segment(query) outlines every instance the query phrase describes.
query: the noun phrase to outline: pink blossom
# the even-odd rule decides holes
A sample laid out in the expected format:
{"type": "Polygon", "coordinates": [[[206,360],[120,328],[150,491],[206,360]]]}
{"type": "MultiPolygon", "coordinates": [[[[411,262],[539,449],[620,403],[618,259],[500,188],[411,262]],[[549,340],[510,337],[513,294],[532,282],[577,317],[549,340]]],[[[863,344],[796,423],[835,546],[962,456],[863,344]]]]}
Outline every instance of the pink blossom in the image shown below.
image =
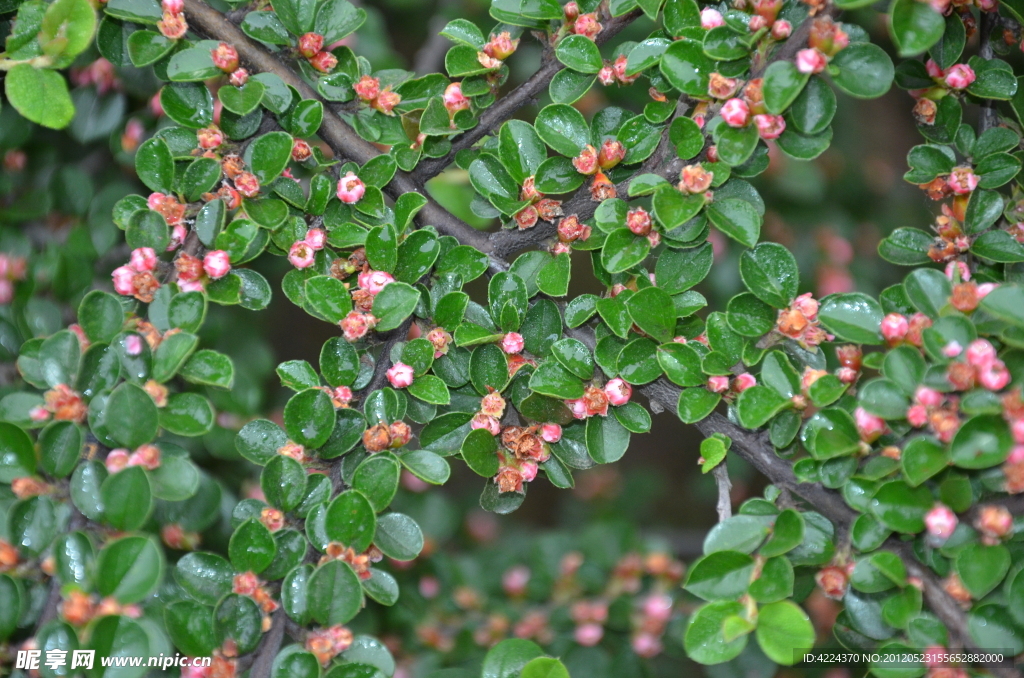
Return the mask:
{"type": "Polygon", "coordinates": [[[771,28],[771,36],[773,39],[781,41],[789,37],[792,31],[792,26],[790,22],[785,20],[776,20],[771,28]]]}
{"type": "Polygon", "coordinates": [[[158,262],[155,252],[151,247],[140,247],[132,251],[130,257],[129,265],[138,272],[155,270],[158,262]]]}
{"type": "Polygon", "coordinates": [[[214,250],[209,252],[204,256],[203,263],[204,270],[209,277],[213,279],[218,279],[224,277],[231,269],[230,259],[228,253],[222,250],[214,250]]]}
{"type": "Polygon", "coordinates": [[[537,462],[525,461],[520,463],[520,473],[524,482],[532,482],[536,478],[539,468],[537,462]]]}
{"type": "Polygon", "coordinates": [[[738,393],[756,385],[757,381],[755,376],[746,372],[737,376],[733,381],[733,389],[738,393]]]}
{"type": "Polygon", "coordinates": [[[0,278],[0,304],[8,304],[13,300],[14,294],[14,285],[8,278],[0,278]]]}
{"type": "Polygon", "coordinates": [[[182,292],[189,292],[193,291],[198,292],[202,292],[205,290],[205,286],[201,280],[192,280],[190,281],[179,279],[177,282],[179,290],[182,292]]]}
{"type": "Polygon", "coordinates": [[[602,85],[607,86],[614,84],[616,81],[616,76],[613,67],[609,65],[604,65],[599,71],[597,75],[598,80],[602,85]]]}
{"type": "Polygon", "coordinates": [[[663,646],[660,639],[651,633],[646,632],[642,632],[633,637],[631,643],[632,649],[638,656],[649,659],[654,657],[662,652],[663,646]]]}
{"type": "Polygon", "coordinates": [[[948,342],[943,348],[942,352],[945,357],[954,358],[961,354],[963,352],[963,348],[956,340],[948,342]]]}
{"type": "Polygon", "coordinates": [[[471,420],[471,430],[484,429],[491,433],[492,437],[500,434],[500,423],[496,417],[482,413],[477,413],[471,420]]]}
{"type": "Polygon", "coordinates": [[[394,277],[387,272],[381,271],[368,270],[358,275],[358,286],[374,295],[378,294],[385,286],[395,281],[394,277]]]}
{"type": "Polygon", "coordinates": [[[663,594],[651,594],[644,600],[642,609],[645,617],[652,620],[663,623],[668,621],[672,613],[673,601],[670,596],[663,594]]]}
{"type": "Polygon", "coordinates": [[[182,12],[184,8],[184,0],[162,0],[161,4],[163,10],[172,14],[178,14],[182,12]]]}
{"type": "Polygon", "coordinates": [[[614,406],[620,406],[626,404],[630,400],[632,393],[632,387],[621,378],[613,378],[605,384],[604,391],[608,398],[609,403],[614,406]]]}
{"type": "Polygon", "coordinates": [[[999,286],[998,283],[983,283],[978,286],[976,292],[978,300],[982,299],[999,286]]]}
{"type": "Polygon", "coordinates": [[[725,102],[720,111],[723,120],[730,126],[736,128],[743,127],[748,124],[750,117],[750,110],[747,104],[743,99],[738,98],[734,98],[725,102]]]}
{"type": "Polygon", "coordinates": [[[976,77],[972,68],[966,64],[955,64],[944,73],[944,81],[947,86],[955,90],[962,90],[967,88],[975,81],[976,77]]]}
{"type": "Polygon", "coordinates": [[[717,10],[710,7],[706,7],[701,12],[701,25],[703,29],[708,30],[722,26],[725,24],[723,15],[717,10]]]}
{"type": "Polygon", "coordinates": [[[337,196],[340,201],[347,204],[353,204],[359,202],[365,194],[366,189],[365,185],[359,177],[353,172],[349,171],[346,175],[339,180],[337,188],[337,196]]]}
{"type": "Polygon", "coordinates": [[[119,448],[110,451],[105,460],[105,465],[108,472],[113,474],[127,468],[130,454],[127,449],[119,448]]]}
{"type": "Polygon", "coordinates": [[[443,102],[450,115],[454,115],[458,111],[470,109],[470,100],[462,94],[461,82],[455,82],[448,85],[443,94],[443,102]]]}
{"type": "Polygon", "coordinates": [[[1024,445],[1015,445],[1012,449],[1006,460],[1006,464],[1015,464],[1024,463],[1024,445]]]}
{"type": "Polygon", "coordinates": [[[597,645],[603,637],[604,630],[602,625],[595,623],[587,623],[577,626],[574,632],[574,638],[577,643],[584,646],[591,647],[597,645]]]}
{"type": "Polygon", "coordinates": [[[905,338],[909,330],[909,323],[907,318],[901,314],[891,313],[884,317],[880,326],[880,330],[884,338],[891,343],[901,341],[905,338]]]}
{"type": "Polygon", "coordinates": [[[303,269],[312,266],[315,260],[315,250],[306,241],[296,241],[291,247],[289,251],[288,258],[289,262],[297,269],[303,269]]]}
{"type": "Polygon", "coordinates": [[[1024,446],[1024,419],[1018,419],[1011,424],[1011,431],[1015,442],[1024,446]]]}
{"type": "Polygon", "coordinates": [[[979,177],[974,173],[970,167],[962,166],[954,168],[947,180],[947,185],[956,195],[964,195],[970,193],[977,188],[979,181],[979,177]]]}
{"type": "Polygon", "coordinates": [[[129,266],[125,265],[117,268],[112,273],[113,284],[116,292],[121,295],[130,296],[134,295],[136,291],[135,285],[133,281],[136,274],[135,270],[129,266]]]}
{"type": "Polygon", "coordinates": [[[394,388],[405,388],[413,384],[414,372],[412,367],[400,362],[396,362],[391,368],[387,370],[386,375],[389,381],[394,388]]]}
{"type": "Polygon", "coordinates": [[[972,280],[970,270],[966,263],[959,260],[950,261],[945,268],[945,276],[952,281],[954,278],[954,273],[959,270],[959,279],[964,282],[972,280]]]}
{"type": "Polygon", "coordinates": [[[48,420],[50,416],[50,412],[43,406],[37,406],[30,409],[29,414],[30,420],[37,423],[48,420]]]}
{"type": "Polygon", "coordinates": [[[1011,376],[1008,370],[1001,361],[995,360],[986,368],[982,368],[978,376],[979,381],[983,387],[991,391],[997,391],[1001,390],[1009,383],[1011,376]]]}
{"type": "Polygon", "coordinates": [[[727,391],[729,387],[729,378],[726,376],[713,376],[708,379],[708,389],[713,392],[718,393],[723,393],[727,391]]]}
{"type": "Polygon", "coordinates": [[[926,70],[929,76],[933,78],[940,78],[944,76],[944,72],[938,64],[933,59],[929,58],[926,62],[926,70]]]}
{"type": "Polygon", "coordinates": [[[988,368],[996,359],[997,355],[995,349],[991,343],[984,339],[977,339],[968,346],[965,357],[968,364],[977,368],[988,368]]]}
{"type": "Polygon", "coordinates": [[[319,228],[313,228],[307,230],[304,240],[312,249],[319,251],[326,245],[326,234],[324,230],[319,228]]]}
{"type": "Polygon", "coordinates": [[[505,593],[511,596],[520,596],[525,594],[527,586],[531,578],[531,573],[528,567],[521,565],[517,565],[508,569],[502,576],[502,587],[505,593]]]}
{"type": "Polygon", "coordinates": [[[542,439],[546,442],[553,444],[560,441],[562,434],[562,428],[559,424],[549,423],[541,426],[540,434],[542,439]]]}
{"type": "Polygon", "coordinates": [[[958,523],[958,519],[954,512],[946,506],[942,504],[936,504],[925,516],[924,521],[929,535],[943,542],[947,540],[952,535],[956,528],[958,523]]]}
{"type": "Polygon", "coordinates": [[[130,334],[125,337],[125,351],[128,356],[137,356],[141,354],[143,350],[143,340],[138,334],[130,334]]]}
{"type": "Polygon", "coordinates": [[[796,65],[799,72],[807,74],[813,74],[818,73],[824,70],[827,64],[827,58],[822,52],[815,48],[807,48],[799,51],[796,56],[796,65]]]}
{"type": "Polygon", "coordinates": [[[593,40],[602,30],[602,24],[598,22],[597,13],[588,13],[579,15],[576,20],[573,27],[575,33],[593,40]]]}
{"type": "Polygon", "coordinates": [[[926,407],[920,404],[916,404],[909,407],[907,413],[906,417],[911,426],[918,428],[924,427],[928,420],[928,413],[926,407]]]}
{"type": "Polygon", "coordinates": [[[165,251],[169,252],[173,251],[182,245],[187,235],[186,227],[182,223],[178,223],[172,226],[170,241],[165,251]]]}
{"type": "Polygon", "coordinates": [[[806,293],[796,297],[793,302],[793,308],[805,316],[810,322],[816,319],[820,304],[817,300],[813,298],[812,293],[806,293]]]}
{"type": "Polygon", "coordinates": [[[507,332],[501,340],[501,349],[507,354],[516,354],[521,352],[524,348],[524,339],[522,335],[516,332],[507,332]]]}
{"type": "Polygon", "coordinates": [[[914,396],[914,400],[918,403],[926,407],[940,407],[945,397],[941,393],[927,386],[919,386],[915,392],[914,396]]]}
{"type": "Polygon", "coordinates": [[[784,117],[780,115],[759,114],[754,116],[754,122],[762,139],[768,140],[777,139],[786,130],[786,123],[784,117]]]}
{"type": "Polygon", "coordinates": [[[577,419],[584,419],[588,416],[586,402],[581,398],[577,399],[564,401],[567,407],[568,407],[573,415],[577,419]]]}
{"type": "Polygon", "coordinates": [[[872,442],[882,435],[886,429],[886,425],[883,419],[866,411],[863,408],[859,407],[854,410],[854,417],[857,428],[862,439],[866,442],[872,442]]]}

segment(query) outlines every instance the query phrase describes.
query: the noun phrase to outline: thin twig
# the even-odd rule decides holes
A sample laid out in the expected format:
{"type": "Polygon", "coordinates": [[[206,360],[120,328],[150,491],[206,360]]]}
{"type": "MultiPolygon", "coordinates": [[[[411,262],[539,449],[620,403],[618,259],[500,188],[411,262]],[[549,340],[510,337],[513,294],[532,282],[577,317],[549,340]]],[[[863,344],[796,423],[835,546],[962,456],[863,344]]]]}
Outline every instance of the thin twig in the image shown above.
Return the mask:
{"type": "MultiPolygon", "coordinates": [[[[270,678],[274,661],[278,654],[284,638],[286,622],[283,607],[273,613],[271,630],[264,634],[252,656],[252,663],[248,678],[270,678]]],[[[240,666],[245,658],[239,661],[240,666]]]]}
{"type": "Polygon", "coordinates": [[[725,521],[732,516],[732,509],[731,494],[732,486],[724,459],[712,471],[717,486],[718,498],[716,507],[718,514],[719,522],[725,521]]]}

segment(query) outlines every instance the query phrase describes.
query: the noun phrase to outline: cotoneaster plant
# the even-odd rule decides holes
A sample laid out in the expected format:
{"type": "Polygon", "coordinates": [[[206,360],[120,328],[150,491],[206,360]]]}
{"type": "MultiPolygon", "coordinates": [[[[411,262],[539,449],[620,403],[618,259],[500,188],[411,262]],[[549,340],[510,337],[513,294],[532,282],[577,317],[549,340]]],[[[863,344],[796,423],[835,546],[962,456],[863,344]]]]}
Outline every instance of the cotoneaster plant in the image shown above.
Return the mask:
{"type": "MultiPolygon", "coordinates": [[[[183,675],[358,678],[396,675],[395,641],[377,636],[402,627],[450,666],[461,661],[450,642],[461,627],[490,650],[480,667],[442,675],[567,677],[559,657],[570,645],[619,647],[636,668],[672,641],[702,665],[729,662],[755,644],[766,666],[796,664],[817,640],[802,602],[815,585],[843,605],[832,632],[851,651],[1024,650],[1024,550],[1017,535],[1024,485],[1024,203],[1021,191],[1021,2],[894,0],[886,9],[864,0],[742,0],[703,7],[693,0],[492,0],[490,32],[463,18],[447,23],[444,72],[375,71],[350,38],[367,13],[347,0],[204,3],[200,0],[0,0],[4,80],[5,222],[29,221],[48,209],[21,180],[32,123],[69,131],[83,145],[112,135],[113,157],[133,163],[142,193],[109,176],[93,204],[89,175],[78,168],[57,171],[60,198],[85,220],[59,246],[7,227],[0,267],[0,344],[9,362],[0,418],[0,659],[8,663],[18,650],[96,650],[99,656],[212,655],[213,666],[183,675]],[[519,508],[534,482],[573,487],[573,470],[616,462],[664,409],[702,432],[702,468],[718,480],[720,519],[689,566],[627,538],[605,554],[565,542],[525,606],[531,570],[508,568],[501,583],[503,625],[439,559],[414,593],[398,587],[428,556],[420,525],[393,505],[403,472],[417,489],[446,483],[454,462],[481,476],[480,506],[501,515],[519,508]],[[880,254],[912,271],[879,295],[803,293],[795,256],[762,234],[765,203],[750,181],[768,168],[770,150],[807,161],[828,149],[838,103],[884,95],[894,82],[917,101],[907,108],[925,142],[910,151],[906,178],[934,201],[934,224],[896,229],[881,243],[880,254]],[[289,359],[275,371],[292,394],[278,422],[254,416],[264,402],[231,402],[224,389],[267,376],[258,354],[236,364],[216,343],[242,340],[229,318],[263,310],[277,293],[336,330],[315,363],[289,359]],[[472,219],[503,222],[496,232],[477,230],[433,199],[425,184],[441,174],[469,177],[472,219]],[[724,459],[745,458],[771,485],[732,516],[724,459]],[[592,88],[635,88],[647,101],[640,111],[609,105],[587,117],[574,105],[592,88]],[[259,490],[235,494],[211,469],[237,455],[260,467],[259,490]],[[695,288],[718,263],[747,288],[715,310],[695,288]],[[421,605],[422,619],[378,620],[402,594],[434,601],[444,590],[456,607],[421,605]],[[525,42],[538,46],[540,68],[513,90],[504,86],[525,42]],[[138,92],[159,88],[146,110],[126,119],[114,69],[138,92]],[[604,294],[568,294],[584,259],[604,294]],[[887,24],[899,65],[857,23],[887,24]],[[260,271],[274,256],[291,267],[276,291],[260,271]],[[215,456],[198,465],[182,439],[201,437],[215,456]],[[712,239],[742,248],[737,260],[715,260],[712,239]],[[639,43],[615,38],[635,21],[651,27],[639,43]],[[544,93],[550,100],[529,121],[515,117],[544,93]],[[94,268],[112,271],[109,283],[93,284],[94,268]]],[[[974,666],[911,662],[869,667],[880,678],[965,675],[974,666]]],[[[141,677],[146,668],[96,668],[88,676],[141,677]]]]}

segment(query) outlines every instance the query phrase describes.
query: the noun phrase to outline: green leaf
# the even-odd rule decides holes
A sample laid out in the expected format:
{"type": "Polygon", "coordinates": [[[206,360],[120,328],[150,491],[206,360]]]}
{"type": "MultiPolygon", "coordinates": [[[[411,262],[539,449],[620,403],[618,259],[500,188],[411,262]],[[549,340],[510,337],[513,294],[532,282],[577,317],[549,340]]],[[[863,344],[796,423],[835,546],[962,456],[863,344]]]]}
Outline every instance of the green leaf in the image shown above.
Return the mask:
{"type": "Polygon", "coordinates": [[[437,405],[446,405],[450,403],[451,397],[447,385],[437,376],[428,374],[416,377],[413,383],[407,389],[409,394],[425,402],[437,405]]]}
{"type": "Polygon", "coordinates": [[[595,74],[602,68],[603,64],[600,51],[594,41],[582,35],[568,35],[559,41],[555,52],[556,58],[563,64],[569,68],[582,73],[595,74]]]}
{"type": "Polygon", "coordinates": [[[742,635],[728,641],[723,634],[723,625],[726,619],[742,613],[743,607],[739,602],[723,600],[710,603],[697,609],[688,620],[684,636],[684,645],[688,658],[702,664],[719,664],[737,657],[743,650],[747,642],[747,635],[742,635]]]}
{"type": "Polygon", "coordinates": [[[641,290],[629,298],[626,302],[627,308],[634,323],[643,331],[661,343],[669,342],[674,335],[676,320],[673,302],[668,293],[657,287],[650,287],[641,290]]]}
{"type": "Polygon", "coordinates": [[[713,260],[713,250],[710,243],[703,243],[699,246],[694,248],[677,250],[673,249],[663,251],[659,257],[655,266],[655,279],[659,288],[672,295],[686,291],[703,280],[709,274],[713,260]]]}
{"type": "Polygon", "coordinates": [[[789,61],[781,60],[770,64],[764,74],[763,92],[765,106],[769,113],[776,114],[781,114],[793,103],[808,82],[810,76],[797,70],[796,65],[789,61]]]}
{"type": "Polygon", "coordinates": [[[127,41],[127,48],[129,57],[133,65],[139,68],[154,64],[172,51],[176,43],[155,31],[145,30],[138,30],[129,35],[127,41]]]}
{"type": "Polygon", "coordinates": [[[957,431],[950,446],[951,461],[957,467],[969,469],[985,469],[1001,464],[1007,457],[1013,444],[1013,440],[1006,423],[1000,415],[990,414],[980,414],[966,421],[957,431]]]}
{"type": "Polygon", "coordinates": [[[38,69],[28,64],[20,64],[8,71],[5,80],[5,92],[9,102],[26,119],[52,129],[62,129],[70,123],[75,112],[65,81],[60,73],[45,69],[38,69]]]}
{"type": "Polygon", "coordinates": [[[34,447],[31,439],[25,431],[11,423],[0,422],[0,483],[11,483],[15,478],[35,475],[36,461],[34,447]]]}
{"type": "Polygon", "coordinates": [[[869,503],[870,511],[887,527],[895,531],[908,534],[918,533],[924,530],[924,515],[932,508],[934,501],[931,491],[925,487],[912,488],[901,481],[890,481],[880,486],[869,503]]]}
{"type": "Polygon", "coordinates": [[[810,79],[790,107],[787,119],[797,131],[803,134],[812,136],[824,132],[832,122],[837,107],[836,96],[831,88],[822,77],[815,76],[810,79]]]}
{"type": "Polygon", "coordinates": [[[723,233],[747,247],[754,247],[759,237],[762,218],[751,204],[742,200],[730,198],[720,201],[716,201],[707,207],[705,211],[711,223],[723,233]]]}
{"type": "Polygon", "coordinates": [[[346,623],[357,615],[363,604],[363,591],[358,577],[349,564],[338,560],[331,560],[315,570],[309,580],[307,597],[310,611],[313,619],[325,626],[346,623]]]}
{"type": "Polygon", "coordinates": [[[823,326],[842,340],[865,344],[877,344],[882,342],[879,327],[883,317],[883,312],[878,302],[862,293],[831,294],[822,300],[818,316],[823,326]]]}
{"type": "Polygon", "coordinates": [[[428,450],[410,450],[400,453],[399,459],[403,466],[414,475],[424,481],[436,485],[444,484],[450,476],[450,466],[444,458],[428,450]]]}
{"type": "Polygon", "coordinates": [[[163,578],[164,560],[160,548],[153,539],[139,536],[127,536],[110,543],[97,554],[96,567],[96,587],[101,596],[112,596],[123,605],[142,601],[155,591],[163,578]]]}
{"type": "Polygon", "coordinates": [[[373,507],[363,494],[355,490],[348,490],[338,495],[331,503],[327,510],[325,526],[327,536],[333,541],[341,542],[361,553],[373,542],[376,523],[373,507]]]}
{"type": "Polygon", "coordinates": [[[246,157],[254,175],[258,178],[261,185],[268,184],[278,177],[290,161],[293,142],[292,136],[285,132],[270,132],[256,138],[246,150],[246,157]]]}
{"type": "Polygon", "coordinates": [[[646,237],[636,236],[628,228],[620,228],[609,234],[605,241],[601,255],[601,263],[609,273],[620,273],[628,270],[643,261],[650,252],[650,244],[646,237]]]}
{"type": "Polygon", "coordinates": [[[394,282],[385,286],[374,298],[374,315],[378,317],[379,321],[375,329],[381,332],[398,328],[413,312],[420,299],[420,293],[410,285],[400,282],[394,282]]]}
{"type": "Polygon", "coordinates": [[[778,664],[789,665],[802,661],[804,653],[813,648],[815,640],[815,631],[807,614],[797,605],[791,601],[785,600],[760,607],[758,614],[756,634],[759,645],[767,657],[778,664]]]}
{"type": "Polygon", "coordinates": [[[244,522],[235,530],[230,539],[228,550],[230,560],[235,569],[242,572],[251,571],[258,574],[268,567],[273,560],[276,550],[276,544],[273,537],[268,528],[256,519],[250,518],[244,522]]]}
{"type": "Polygon", "coordinates": [[[392,512],[379,516],[377,530],[373,543],[388,557],[401,562],[413,561],[423,550],[424,540],[422,532],[418,524],[410,517],[402,513],[392,512]]]}
{"type": "Polygon", "coordinates": [[[652,213],[657,222],[662,225],[665,230],[669,231],[684,224],[697,215],[704,206],[705,198],[703,194],[691,195],[685,195],[671,186],[655,192],[652,201],[652,213]]]}
{"type": "Polygon", "coordinates": [[[596,463],[610,463],[620,460],[628,448],[631,434],[615,417],[609,416],[604,417],[596,416],[586,419],[586,440],[587,452],[596,463]]]}
{"type": "Polygon", "coordinates": [[[681,392],[677,406],[677,414],[684,423],[694,423],[703,419],[711,413],[721,399],[721,394],[713,393],[703,388],[686,388],[681,392]]]}
{"type": "Polygon", "coordinates": [[[183,378],[190,382],[225,389],[230,389],[234,382],[234,367],[230,357],[216,351],[205,349],[195,353],[184,366],[180,373],[183,378]]]}
{"type": "Polygon", "coordinates": [[[776,308],[786,308],[796,296],[799,285],[799,272],[795,259],[788,249],[776,243],[760,243],[754,249],[745,251],[740,256],[740,275],[748,289],[759,299],[776,308]]]}
{"type": "Polygon", "coordinates": [[[740,422],[745,428],[755,429],[762,426],[777,413],[790,404],[789,399],[783,397],[774,389],[768,386],[756,385],[745,390],[741,393],[736,403],[737,413],[740,422]]]}
{"type": "Polygon", "coordinates": [[[400,466],[394,456],[389,454],[379,454],[367,458],[358,466],[352,477],[352,487],[362,493],[369,501],[374,510],[379,512],[387,508],[397,492],[400,473],[400,466]]]}
{"type": "Polygon", "coordinates": [[[112,438],[123,446],[133,450],[143,444],[155,439],[158,428],[158,410],[151,397],[141,387],[126,382],[117,387],[110,395],[106,402],[104,421],[107,430],[112,438]]]}
{"type": "Polygon", "coordinates": [[[354,7],[352,3],[347,0],[329,0],[321,5],[317,13],[314,26],[315,31],[324,36],[324,45],[331,45],[346,37],[357,30],[365,23],[367,16],[365,9],[354,7]]]}
{"type": "Polygon", "coordinates": [[[560,154],[569,157],[576,157],[589,142],[590,131],[582,114],[577,109],[565,104],[552,104],[542,109],[537,115],[535,122],[535,127],[538,134],[545,143],[560,154]]]}
{"type": "Polygon", "coordinates": [[[890,33],[899,49],[900,55],[906,57],[922,53],[934,45],[942,36],[946,26],[943,16],[926,4],[920,4],[912,0],[893,0],[889,10],[891,18],[890,33]]]}
{"type": "Polygon", "coordinates": [[[335,426],[336,414],[331,398],[323,391],[317,388],[312,388],[300,392],[291,397],[285,406],[283,416],[286,431],[289,439],[310,449],[315,449],[326,443],[335,426]]]}
{"type": "Polygon", "coordinates": [[[897,228],[879,244],[878,251],[882,258],[894,264],[910,266],[918,266],[931,261],[927,254],[934,238],[927,233],[915,228],[897,228]]]}
{"type": "Polygon", "coordinates": [[[696,561],[689,570],[684,588],[695,595],[707,601],[724,600],[735,600],[746,592],[754,567],[754,561],[750,556],[739,552],[726,550],[708,554],[696,561]]]}
{"type": "Polygon", "coordinates": [[[1006,546],[1000,544],[994,545],[986,545],[979,543],[972,543],[963,548],[957,555],[955,565],[958,573],[965,587],[975,599],[982,599],[1002,582],[1011,565],[1011,555],[1006,546]]]}
{"type": "Polygon", "coordinates": [[[519,678],[570,678],[570,674],[564,665],[557,659],[545,657],[539,657],[532,660],[524,666],[519,678]]]}
{"type": "Polygon", "coordinates": [[[111,525],[120,530],[127,531],[139,529],[146,522],[153,507],[153,496],[149,478],[141,466],[132,466],[109,476],[103,482],[101,488],[101,497],[105,507],[104,518],[111,525]]]}
{"type": "Polygon", "coordinates": [[[534,373],[530,376],[529,387],[532,391],[555,398],[566,400],[579,398],[583,396],[584,386],[580,378],[556,362],[545,362],[540,365],[534,373]]]}
{"type": "Polygon", "coordinates": [[[888,55],[877,45],[867,42],[856,42],[841,50],[832,60],[830,66],[839,69],[833,77],[833,82],[846,93],[857,98],[876,98],[886,93],[890,88],[895,72],[893,64],[888,55]]]}
{"type": "Polygon", "coordinates": [[[153,137],[142,144],[136,152],[135,161],[136,170],[140,180],[149,188],[156,192],[171,193],[174,179],[174,161],[170,149],[165,141],[158,137],[153,137]]]}
{"type": "Polygon", "coordinates": [[[239,115],[246,115],[255,110],[260,105],[266,89],[262,83],[256,80],[251,80],[241,87],[223,86],[218,90],[218,96],[224,108],[239,115]]]}

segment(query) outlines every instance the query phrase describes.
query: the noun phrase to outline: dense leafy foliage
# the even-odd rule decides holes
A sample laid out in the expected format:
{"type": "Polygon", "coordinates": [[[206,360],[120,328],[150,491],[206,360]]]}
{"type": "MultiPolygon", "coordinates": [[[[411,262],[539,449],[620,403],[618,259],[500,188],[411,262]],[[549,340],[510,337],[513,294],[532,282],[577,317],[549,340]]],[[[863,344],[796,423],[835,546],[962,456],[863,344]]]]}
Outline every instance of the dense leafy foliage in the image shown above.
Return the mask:
{"type": "MultiPolygon", "coordinates": [[[[616,655],[616,675],[635,675],[671,641],[702,665],[758,658],[768,668],[800,662],[817,637],[803,603],[814,586],[843,603],[833,634],[846,649],[898,651],[958,648],[1024,653],[1024,582],[1015,519],[1024,482],[1024,208],[1021,196],[1023,94],[1008,52],[1020,39],[1020,3],[895,0],[885,13],[900,64],[840,13],[866,6],[862,1],[746,0],[702,7],[694,0],[492,0],[490,32],[463,18],[447,23],[443,74],[374,68],[350,41],[368,14],[347,0],[284,0],[211,6],[197,0],[109,0],[97,9],[85,0],[0,0],[5,101],[0,109],[0,147],[6,149],[0,289],[0,351],[15,364],[0,409],[0,657],[28,648],[139,656],[174,653],[215,658],[192,676],[395,676],[397,648],[377,636],[385,620],[435,652],[437,676],[566,677],[560,657],[570,646],[607,646],[616,655]],[[428,503],[402,499],[398,488],[443,485],[459,463],[481,477],[480,507],[500,515],[517,510],[535,481],[573,488],[573,471],[618,461],[666,408],[703,432],[702,467],[727,488],[724,460],[739,454],[773,483],[732,516],[727,505],[689,567],[624,535],[540,541],[531,568],[485,552],[505,574],[494,578],[432,556],[420,522],[431,519],[428,503]],[[925,142],[909,151],[906,178],[940,206],[931,229],[898,228],[881,243],[880,255],[912,271],[877,297],[847,290],[816,299],[803,290],[795,255],[761,233],[767,206],[751,180],[768,170],[770,152],[809,161],[830,147],[838,103],[884,95],[894,82],[916,98],[913,114],[925,142]],[[81,145],[113,137],[115,159],[134,167],[137,184],[105,176],[95,197],[82,169],[57,167],[58,197],[83,220],[58,246],[14,225],[36,221],[49,207],[19,175],[35,158],[24,151],[36,125],[64,129],[81,145]],[[315,363],[287,359],[275,372],[292,394],[276,420],[258,417],[266,403],[234,398],[237,382],[257,383],[268,370],[230,320],[266,308],[278,292],[307,314],[336,328],[315,363]],[[259,486],[238,499],[187,441],[201,437],[218,459],[259,467],[259,486]],[[469,209],[444,210],[424,187],[441,173],[463,173],[472,189],[469,209]],[[612,105],[585,116],[580,102],[594,86],[646,89],[642,111],[612,105]],[[516,89],[503,88],[522,40],[544,46],[540,71],[516,89]],[[695,289],[718,263],[746,288],[717,307],[695,289]],[[115,67],[151,108],[124,120],[127,97],[110,88],[115,67]],[[489,650],[480,669],[467,669],[455,638],[464,632],[489,650]],[[585,262],[605,294],[569,294],[585,262]],[[656,26],[642,41],[614,40],[620,29],[640,19],[656,26]],[[420,619],[382,613],[402,595],[415,599],[420,619]],[[512,116],[546,88],[549,100],[529,122],[512,116]],[[278,291],[263,274],[272,257],[289,266],[278,291]],[[508,599],[491,611],[468,582],[508,599]],[[715,246],[728,240],[740,256],[716,259],[715,246]],[[505,224],[489,235],[466,221],[505,224]],[[99,266],[113,283],[93,284],[99,266]]],[[[913,678],[937,667],[914,662],[870,667],[880,677],[913,678]]],[[[109,672],[140,677],[144,667],[109,672]]]]}

